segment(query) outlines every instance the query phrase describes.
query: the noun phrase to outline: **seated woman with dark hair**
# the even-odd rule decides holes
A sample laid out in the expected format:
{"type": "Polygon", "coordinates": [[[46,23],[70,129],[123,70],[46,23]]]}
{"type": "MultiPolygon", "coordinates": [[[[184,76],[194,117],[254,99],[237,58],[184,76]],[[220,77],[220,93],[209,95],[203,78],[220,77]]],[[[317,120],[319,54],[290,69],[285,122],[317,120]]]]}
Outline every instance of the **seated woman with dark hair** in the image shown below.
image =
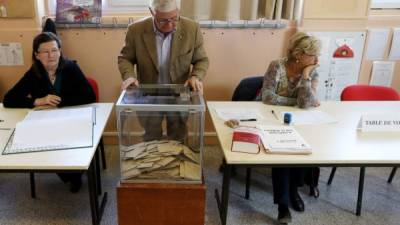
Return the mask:
{"type": "MultiPolygon", "coordinates": [[[[33,48],[32,57],[33,63],[31,67],[12,89],[7,92],[4,98],[3,103],[4,107],[19,108],[50,107],[54,107],[71,106],[91,103],[95,102],[95,94],[83,73],[75,62],[67,60],[62,57],[61,46],[61,42],[55,34],[48,32],[43,32],[35,37],[33,43],[33,48]]],[[[60,178],[65,182],[71,182],[71,192],[77,192],[81,186],[81,173],[59,173],[60,178]]]]}
{"type": "MultiPolygon", "coordinates": [[[[290,38],[289,43],[287,57],[276,60],[271,62],[265,74],[263,83],[262,94],[262,101],[267,104],[275,105],[296,106],[303,108],[316,107],[321,105],[316,96],[316,90],[318,82],[318,75],[315,69],[318,67],[318,58],[321,46],[320,41],[314,37],[302,32],[298,32],[290,38]]],[[[291,220],[291,215],[288,207],[290,202],[294,210],[301,212],[305,210],[304,203],[299,194],[297,189],[304,183],[304,168],[297,167],[295,168],[272,168],[272,178],[274,197],[274,203],[278,205],[278,221],[281,223],[289,223],[291,220]]]]}

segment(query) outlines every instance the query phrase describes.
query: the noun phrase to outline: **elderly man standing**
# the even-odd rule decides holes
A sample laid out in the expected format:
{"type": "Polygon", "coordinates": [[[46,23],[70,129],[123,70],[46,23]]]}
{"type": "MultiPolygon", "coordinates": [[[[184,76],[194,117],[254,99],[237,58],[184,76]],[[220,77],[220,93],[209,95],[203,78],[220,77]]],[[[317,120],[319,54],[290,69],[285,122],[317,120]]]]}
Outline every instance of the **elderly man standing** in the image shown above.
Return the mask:
{"type": "MultiPolygon", "coordinates": [[[[122,89],[126,89],[129,87],[137,87],[139,83],[146,84],[183,84],[188,85],[194,90],[202,94],[203,90],[203,85],[202,81],[209,66],[209,62],[203,46],[203,39],[199,25],[195,22],[189,19],[180,16],[176,0],[152,0],[150,3],[150,11],[153,16],[136,22],[129,26],[125,41],[125,45],[122,49],[118,61],[119,69],[123,79],[122,85],[122,89]]],[[[149,140],[160,138],[161,132],[161,124],[156,126],[157,122],[153,118],[150,125],[147,121],[141,120],[141,124],[145,127],[146,131],[144,139],[149,140]],[[146,129],[151,127],[151,131],[146,129]]],[[[176,126],[176,121],[170,120],[171,116],[167,114],[167,125],[168,135],[169,137],[173,126],[176,126]]]]}
{"type": "Polygon", "coordinates": [[[122,49],[118,61],[119,69],[123,78],[122,89],[125,89],[131,85],[136,86],[140,83],[152,84],[156,83],[161,84],[181,84],[185,83],[190,86],[196,91],[202,91],[202,81],[208,68],[209,62],[204,49],[202,35],[199,26],[196,22],[180,16],[177,6],[176,0],[152,0],[150,4],[150,10],[152,17],[146,18],[135,23],[129,26],[125,41],[125,45],[122,49]],[[137,70],[137,75],[134,70],[135,65],[137,70]]]}

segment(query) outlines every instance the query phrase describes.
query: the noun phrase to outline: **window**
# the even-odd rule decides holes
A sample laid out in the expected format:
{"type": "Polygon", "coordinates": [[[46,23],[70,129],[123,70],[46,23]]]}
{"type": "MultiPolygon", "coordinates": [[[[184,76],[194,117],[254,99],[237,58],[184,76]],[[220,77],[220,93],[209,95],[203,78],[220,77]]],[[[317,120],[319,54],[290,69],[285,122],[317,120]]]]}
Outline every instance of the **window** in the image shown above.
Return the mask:
{"type": "Polygon", "coordinates": [[[133,0],[135,1],[129,0],[105,0],[107,1],[102,0],[105,2],[108,2],[108,5],[113,6],[129,6],[144,7],[142,6],[147,7],[149,2],[148,0],[133,0]]]}
{"type": "MultiPolygon", "coordinates": [[[[105,14],[122,13],[139,12],[148,11],[148,6],[149,0],[102,0],[102,5],[103,15],[105,14]]],[[[56,7],[56,0],[47,0],[48,4],[48,13],[51,15],[55,15],[56,7]]]]}
{"type": "Polygon", "coordinates": [[[371,3],[371,9],[400,9],[400,0],[372,0],[371,3]]]}
{"type": "Polygon", "coordinates": [[[107,13],[126,12],[148,11],[149,0],[102,0],[103,10],[103,12],[107,14],[107,13]]]}

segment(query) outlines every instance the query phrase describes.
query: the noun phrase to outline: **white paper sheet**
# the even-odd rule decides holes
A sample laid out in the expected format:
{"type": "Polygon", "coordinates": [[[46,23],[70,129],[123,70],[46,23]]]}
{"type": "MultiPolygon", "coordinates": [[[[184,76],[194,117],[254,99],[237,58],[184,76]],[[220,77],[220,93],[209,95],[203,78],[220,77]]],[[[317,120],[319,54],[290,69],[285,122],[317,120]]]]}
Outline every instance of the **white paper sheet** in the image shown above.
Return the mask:
{"type": "MultiPolygon", "coordinates": [[[[294,125],[301,125],[316,124],[335,123],[338,121],[330,115],[326,113],[319,110],[307,110],[305,111],[289,111],[281,112],[281,118],[283,118],[284,113],[288,113],[292,114],[292,119],[291,124],[294,125]]],[[[283,121],[283,119],[280,120],[283,121]]]]}
{"type": "Polygon", "coordinates": [[[368,45],[367,43],[368,48],[366,54],[366,59],[369,60],[382,60],[384,57],[384,55],[389,38],[390,30],[389,28],[385,29],[369,29],[368,34],[369,38],[368,39],[368,45]]]}
{"type": "Polygon", "coordinates": [[[385,86],[390,87],[391,85],[394,71],[395,63],[394,61],[374,61],[373,64],[372,72],[371,76],[370,85],[374,85],[385,86]]]}
{"type": "Polygon", "coordinates": [[[23,56],[22,46],[21,43],[1,43],[0,46],[0,66],[9,66],[20,65],[24,65],[23,56]]]}
{"type": "Polygon", "coordinates": [[[79,117],[85,117],[92,118],[93,116],[93,107],[82,107],[78,108],[74,108],[58,109],[49,110],[31,111],[28,113],[24,119],[24,121],[31,120],[44,120],[52,118],[53,119],[67,119],[79,117]]]}
{"type": "Polygon", "coordinates": [[[354,84],[357,83],[358,75],[359,74],[354,74],[354,61],[345,59],[334,59],[333,61],[332,59],[331,72],[331,80],[332,84],[328,89],[327,87],[327,91],[330,90],[329,97],[331,97],[327,99],[331,100],[340,99],[340,95],[343,89],[350,84],[354,84]]]}
{"type": "Polygon", "coordinates": [[[400,60],[400,28],[395,28],[393,31],[393,36],[392,43],[389,56],[389,60],[400,60]]]}
{"type": "Polygon", "coordinates": [[[92,146],[92,128],[93,124],[90,117],[90,119],[83,117],[78,117],[71,120],[63,119],[48,119],[39,121],[31,120],[25,121],[21,123],[17,123],[13,144],[18,148],[37,148],[55,146],[59,146],[62,148],[71,148],[92,146]]]}
{"type": "Polygon", "coordinates": [[[242,120],[261,120],[264,118],[258,109],[254,109],[234,108],[216,108],[215,110],[218,116],[222,119],[226,121],[231,119],[242,120]]]}
{"type": "Polygon", "coordinates": [[[39,151],[88,147],[93,146],[93,107],[86,107],[84,108],[62,109],[43,111],[31,111],[23,121],[17,123],[12,141],[6,149],[6,153],[30,152],[39,151]]]}

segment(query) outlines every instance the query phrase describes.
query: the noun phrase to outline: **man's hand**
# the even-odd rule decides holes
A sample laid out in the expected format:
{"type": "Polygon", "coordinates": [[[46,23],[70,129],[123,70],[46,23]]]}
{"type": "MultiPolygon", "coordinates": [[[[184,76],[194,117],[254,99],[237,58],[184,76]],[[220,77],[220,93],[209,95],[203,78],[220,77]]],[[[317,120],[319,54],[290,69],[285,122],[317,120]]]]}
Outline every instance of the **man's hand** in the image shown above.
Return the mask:
{"type": "Polygon", "coordinates": [[[43,106],[47,105],[56,107],[61,102],[61,98],[59,96],[55,95],[52,95],[50,94],[42,98],[39,98],[35,99],[34,104],[34,106],[43,106]]]}
{"type": "Polygon", "coordinates": [[[199,80],[197,76],[191,76],[191,78],[190,78],[186,81],[184,85],[187,86],[189,85],[193,90],[193,91],[200,92],[198,93],[203,94],[203,83],[199,80]]]}
{"type": "Polygon", "coordinates": [[[129,87],[138,87],[139,85],[139,83],[137,79],[133,77],[131,77],[127,78],[124,82],[123,80],[121,87],[122,90],[126,90],[129,87]]]}

